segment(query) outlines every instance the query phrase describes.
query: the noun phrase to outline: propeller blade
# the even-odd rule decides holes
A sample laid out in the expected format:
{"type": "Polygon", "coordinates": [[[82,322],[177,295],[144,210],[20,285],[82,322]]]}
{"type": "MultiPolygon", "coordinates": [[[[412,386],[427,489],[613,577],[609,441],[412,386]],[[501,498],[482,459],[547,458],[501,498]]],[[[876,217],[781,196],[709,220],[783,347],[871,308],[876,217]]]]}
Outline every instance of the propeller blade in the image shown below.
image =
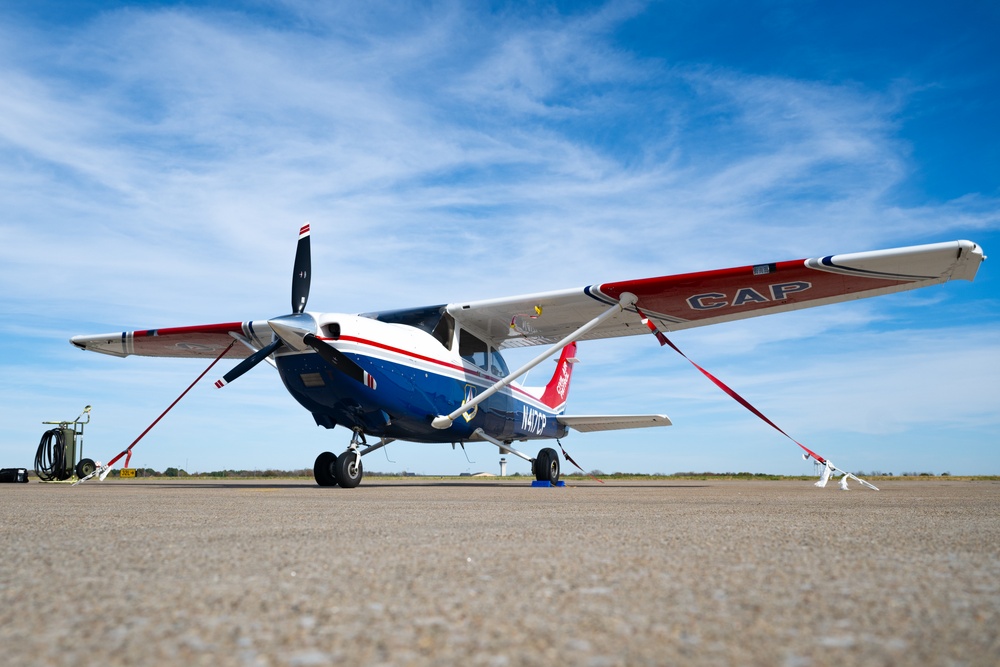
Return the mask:
{"type": "Polygon", "coordinates": [[[221,388],[230,382],[241,376],[269,356],[279,347],[284,343],[279,339],[254,353],[246,358],[215,383],[216,388],[221,388]]]}
{"type": "Polygon", "coordinates": [[[309,294],[311,279],[310,227],[307,223],[300,230],[293,271],[291,304],[293,313],[298,314],[304,312],[309,294]]]}
{"type": "Polygon", "coordinates": [[[338,370],[355,380],[363,384],[365,383],[365,372],[359,365],[337,349],[327,344],[310,332],[303,337],[303,342],[307,345],[315,350],[322,358],[333,366],[338,370]]]}

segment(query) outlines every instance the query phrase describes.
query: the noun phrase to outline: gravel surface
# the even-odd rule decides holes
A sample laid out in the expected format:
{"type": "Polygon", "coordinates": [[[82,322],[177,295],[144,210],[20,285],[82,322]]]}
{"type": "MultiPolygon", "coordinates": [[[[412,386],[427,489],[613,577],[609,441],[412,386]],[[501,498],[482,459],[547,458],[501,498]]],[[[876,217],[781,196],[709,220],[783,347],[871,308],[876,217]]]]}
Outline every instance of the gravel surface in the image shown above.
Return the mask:
{"type": "Polygon", "coordinates": [[[1,484],[0,635],[4,665],[549,665],[558,663],[594,666],[692,664],[721,665],[1000,665],[1000,483],[987,481],[902,480],[880,483],[883,491],[816,489],[808,481],[574,482],[561,489],[530,488],[525,480],[383,481],[370,477],[356,490],[320,488],[307,481],[104,481],[81,485],[1,484]]]}

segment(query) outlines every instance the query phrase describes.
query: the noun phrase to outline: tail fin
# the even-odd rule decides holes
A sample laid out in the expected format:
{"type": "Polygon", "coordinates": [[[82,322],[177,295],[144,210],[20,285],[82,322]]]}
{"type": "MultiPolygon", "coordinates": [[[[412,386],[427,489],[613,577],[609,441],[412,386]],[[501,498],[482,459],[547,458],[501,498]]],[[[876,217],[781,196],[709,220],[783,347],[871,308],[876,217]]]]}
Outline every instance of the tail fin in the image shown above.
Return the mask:
{"type": "Polygon", "coordinates": [[[576,352],[576,343],[574,342],[563,348],[554,374],[545,388],[540,400],[548,407],[558,410],[565,405],[568,393],[572,371],[572,365],[577,361],[574,356],[576,352]]]}

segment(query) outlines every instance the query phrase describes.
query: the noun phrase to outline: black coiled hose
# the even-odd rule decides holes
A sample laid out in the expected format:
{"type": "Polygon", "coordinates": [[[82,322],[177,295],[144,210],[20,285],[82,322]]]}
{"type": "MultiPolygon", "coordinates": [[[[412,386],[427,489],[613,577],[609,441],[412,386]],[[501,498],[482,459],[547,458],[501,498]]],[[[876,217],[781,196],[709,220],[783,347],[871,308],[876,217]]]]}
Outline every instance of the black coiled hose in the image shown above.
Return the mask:
{"type": "Polygon", "coordinates": [[[34,467],[39,479],[43,481],[62,481],[68,479],[72,474],[72,470],[67,470],[65,456],[65,442],[62,428],[54,428],[44,433],[41,439],[36,454],[34,467]]]}

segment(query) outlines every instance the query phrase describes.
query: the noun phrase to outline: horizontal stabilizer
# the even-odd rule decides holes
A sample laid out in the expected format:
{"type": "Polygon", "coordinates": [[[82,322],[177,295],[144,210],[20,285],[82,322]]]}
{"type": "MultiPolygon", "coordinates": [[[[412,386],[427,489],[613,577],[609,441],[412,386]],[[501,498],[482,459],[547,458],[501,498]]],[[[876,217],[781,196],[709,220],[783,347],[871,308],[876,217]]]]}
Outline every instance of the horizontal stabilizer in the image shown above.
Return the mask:
{"type": "Polygon", "coordinates": [[[606,415],[584,416],[569,416],[561,415],[557,417],[558,423],[580,432],[588,432],[668,426],[672,425],[670,419],[664,415],[606,415]]]}

